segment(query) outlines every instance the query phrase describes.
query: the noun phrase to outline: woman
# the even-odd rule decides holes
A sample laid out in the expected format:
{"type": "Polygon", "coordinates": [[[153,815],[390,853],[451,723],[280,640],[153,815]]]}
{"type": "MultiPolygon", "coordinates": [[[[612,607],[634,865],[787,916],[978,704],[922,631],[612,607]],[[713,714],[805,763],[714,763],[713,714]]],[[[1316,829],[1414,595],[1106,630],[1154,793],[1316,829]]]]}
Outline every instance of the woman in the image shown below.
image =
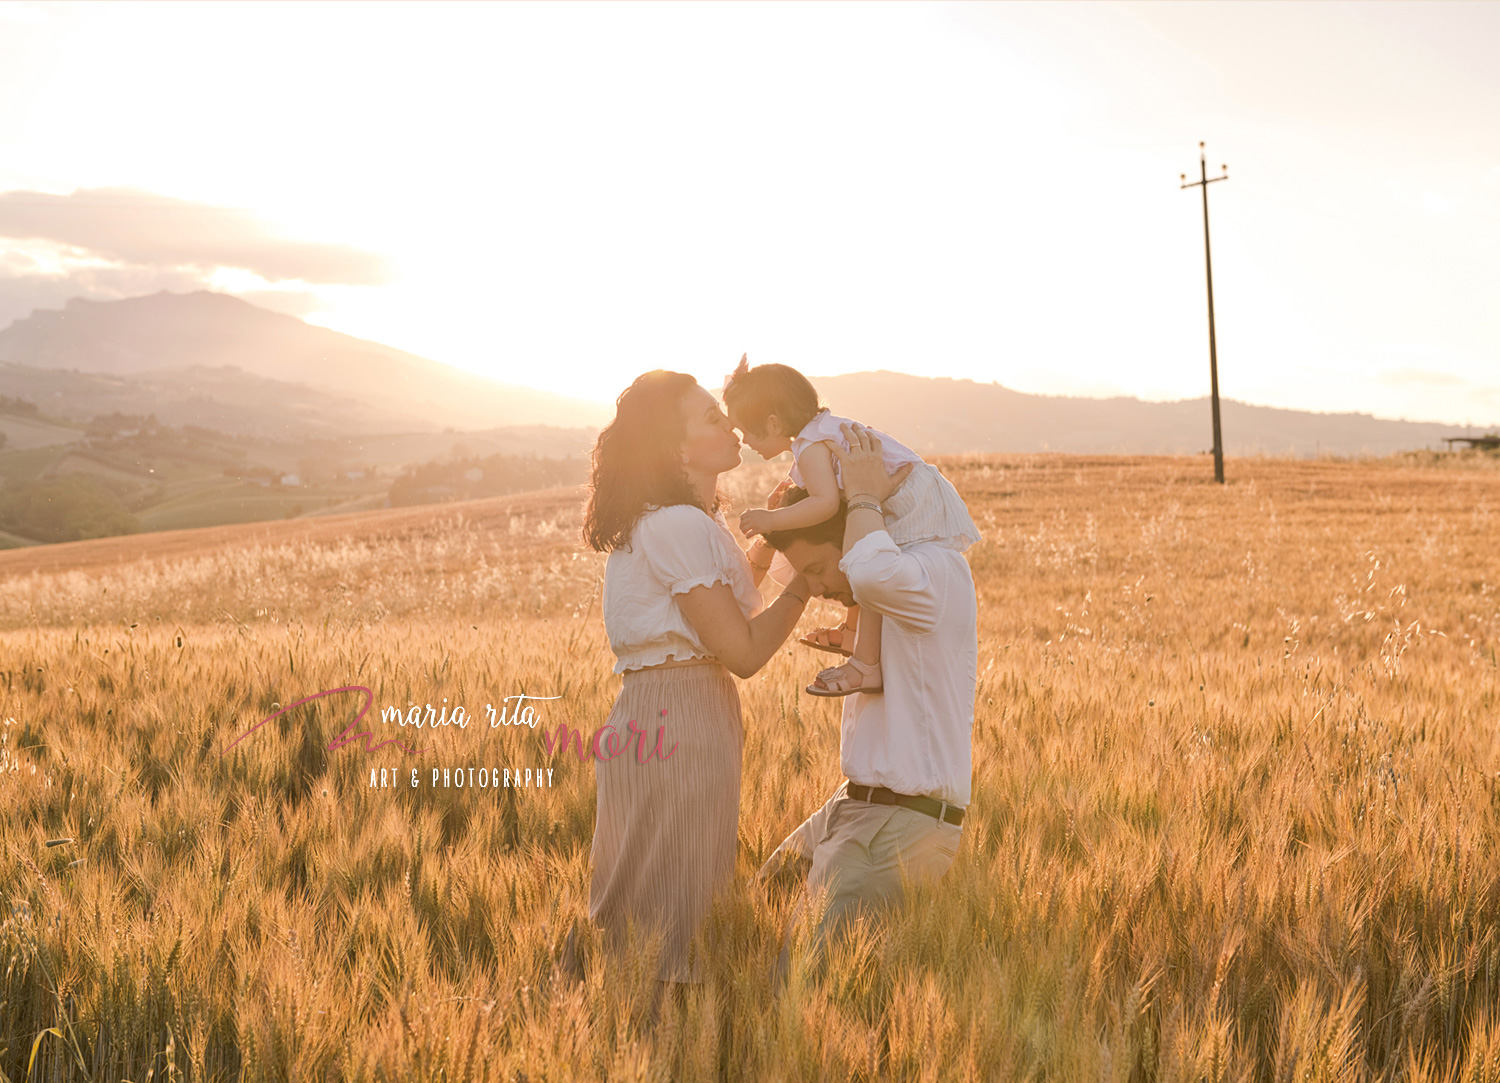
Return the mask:
{"type": "Polygon", "coordinates": [[[607,722],[622,739],[633,737],[632,722],[646,732],[614,759],[596,761],[597,807],[591,861],[590,918],[618,945],[630,924],[662,936],[658,975],[664,981],[701,981],[701,967],[688,951],[716,893],[731,881],[735,861],[743,739],[739,697],[730,673],[745,679],[759,670],[792,632],[807,602],[806,580],[798,576],[763,610],[757,587],[773,553],[758,545],[753,567],[724,520],[717,491],[717,475],[740,464],[740,441],[714,397],[687,375],[659,370],[643,374],[618,398],[616,418],[599,434],[592,456],[591,490],[584,516],[583,539],[596,551],[607,552],[602,613],[623,685],[607,722]],[[653,756],[658,726],[666,728],[660,756],[653,756]]]}

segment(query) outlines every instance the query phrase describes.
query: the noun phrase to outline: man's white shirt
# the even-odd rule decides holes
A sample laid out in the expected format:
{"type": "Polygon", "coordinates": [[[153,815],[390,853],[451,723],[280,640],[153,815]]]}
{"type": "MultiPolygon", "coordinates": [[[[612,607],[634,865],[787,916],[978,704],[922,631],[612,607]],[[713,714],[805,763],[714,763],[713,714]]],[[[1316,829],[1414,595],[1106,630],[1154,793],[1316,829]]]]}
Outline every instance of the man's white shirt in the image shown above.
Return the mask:
{"type": "Polygon", "coordinates": [[[972,574],[963,553],[933,542],[919,542],[900,549],[885,530],[877,530],[856,541],[839,563],[862,610],[883,617],[881,656],[883,694],[855,694],[844,698],[841,732],[841,768],[854,783],[886,787],[899,793],[928,796],[965,807],[971,798],[972,738],[977,670],[977,604],[972,574]]]}

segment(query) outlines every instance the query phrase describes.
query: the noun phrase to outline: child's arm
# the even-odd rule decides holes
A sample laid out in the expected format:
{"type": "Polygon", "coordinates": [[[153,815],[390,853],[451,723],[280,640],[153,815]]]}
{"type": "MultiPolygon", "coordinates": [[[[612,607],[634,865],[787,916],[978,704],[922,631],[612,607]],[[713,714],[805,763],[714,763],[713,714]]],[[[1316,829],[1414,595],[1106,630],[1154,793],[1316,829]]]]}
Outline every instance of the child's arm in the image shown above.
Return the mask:
{"type": "Polygon", "coordinates": [[[796,460],[809,496],[798,503],[773,510],[752,509],[743,513],[740,519],[741,530],[748,535],[809,526],[829,519],[837,512],[841,498],[833,463],[833,455],[826,443],[818,442],[807,447],[796,460]]]}

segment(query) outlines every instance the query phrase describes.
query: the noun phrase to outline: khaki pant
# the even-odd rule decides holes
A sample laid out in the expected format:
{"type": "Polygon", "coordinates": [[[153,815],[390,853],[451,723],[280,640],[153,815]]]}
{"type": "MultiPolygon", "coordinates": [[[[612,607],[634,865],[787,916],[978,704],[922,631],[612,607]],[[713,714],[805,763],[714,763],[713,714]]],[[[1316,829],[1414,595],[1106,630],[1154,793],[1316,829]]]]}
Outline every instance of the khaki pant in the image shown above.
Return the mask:
{"type": "Polygon", "coordinates": [[[873,804],[847,797],[847,782],[841,783],[831,798],[785,839],[758,873],[762,882],[801,858],[810,863],[803,893],[787,929],[776,971],[776,985],[784,978],[789,959],[792,931],[810,906],[823,905],[811,932],[808,951],[821,955],[823,944],[843,923],[863,911],[901,903],[903,896],[902,870],[910,881],[939,880],[954,862],[962,828],[902,806],[873,804]]]}

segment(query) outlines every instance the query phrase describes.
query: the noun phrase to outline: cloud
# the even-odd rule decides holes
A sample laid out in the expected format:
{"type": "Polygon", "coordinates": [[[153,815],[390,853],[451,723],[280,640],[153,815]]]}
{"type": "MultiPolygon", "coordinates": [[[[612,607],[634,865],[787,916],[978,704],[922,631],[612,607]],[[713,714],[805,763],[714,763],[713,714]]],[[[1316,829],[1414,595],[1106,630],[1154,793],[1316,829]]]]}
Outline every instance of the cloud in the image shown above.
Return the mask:
{"type": "Polygon", "coordinates": [[[1453,216],[1456,212],[1455,207],[1451,200],[1436,191],[1428,191],[1423,194],[1422,201],[1422,207],[1427,213],[1444,216],[1453,216]]]}
{"type": "Polygon", "coordinates": [[[1469,382],[1461,377],[1450,373],[1409,367],[1384,370],[1375,377],[1379,383],[1394,386],[1422,385],[1448,387],[1465,386],[1469,382]]]}
{"type": "Polygon", "coordinates": [[[61,195],[19,190],[0,193],[0,236],[19,241],[46,241],[79,249],[108,260],[150,268],[195,269],[201,276],[223,267],[247,270],[269,283],[298,280],[312,284],[383,285],[393,277],[388,261],[376,254],[347,246],[286,238],[252,212],[192,202],[137,189],[99,187],[61,195]]]}
{"type": "Polygon", "coordinates": [[[259,307],[297,317],[303,318],[326,309],[328,305],[322,298],[308,291],[290,290],[251,290],[237,292],[236,296],[259,307]]]}
{"type": "Polygon", "coordinates": [[[0,0],[0,21],[22,25],[41,25],[47,21],[47,12],[39,4],[24,2],[20,0],[0,0]]]}

